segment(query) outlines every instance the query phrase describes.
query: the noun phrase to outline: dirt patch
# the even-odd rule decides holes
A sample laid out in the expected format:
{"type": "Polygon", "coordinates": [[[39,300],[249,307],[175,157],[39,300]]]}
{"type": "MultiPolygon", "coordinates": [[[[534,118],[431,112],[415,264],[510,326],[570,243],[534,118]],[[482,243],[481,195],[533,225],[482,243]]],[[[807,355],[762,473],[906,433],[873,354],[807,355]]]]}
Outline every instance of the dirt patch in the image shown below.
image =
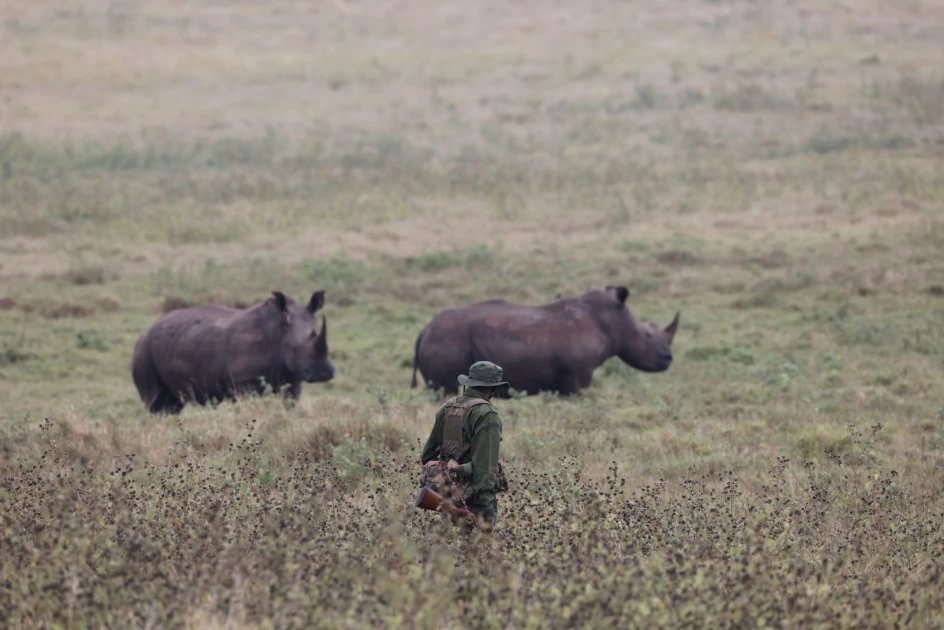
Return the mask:
{"type": "MultiPolygon", "coordinates": [[[[20,309],[25,313],[36,314],[48,319],[82,318],[88,317],[100,312],[107,313],[118,312],[121,308],[121,302],[111,297],[103,297],[88,303],[64,302],[52,300],[40,300],[20,305],[20,309]]],[[[11,304],[5,308],[13,308],[16,304],[11,298],[5,298],[11,304]]],[[[4,303],[0,302],[0,310],[4,309],[4,303]]]]}
{"type": "Polygon", "coordinates": [[[767,253],[748,257],[744,262],[757,265],[765,269],[776,269],[789,266],[792,261],[791,255],[782,250],[778,249],[767,253]]]}
{"type": "Polygon", "coordinates": [[[192,302],[175,296],[166,296],[159,307],[155,309],[157,312],[166,313],[192,306],[192,302]]]}
{"type": "Polygon", "coordinates": [[[108,281],[118,276],[101,266],[85,266],[71,269],[61,277],[70,283],[81,286],[90,285],[99,285],[104,284],[108,281]]]}
{"type": "MultiPolygon", "coordinates": [[[[368,295],[374,295],[385,296],[398,301],[420,304],[427,306],[444,308],[453,304],[447,289],[448,284],[438,281],[423,282],[409,281],[375,287],[364,287],[363,292],[368,295]]],[[[340,300],[346,300],[343,296],[340,300]]]]}
{"type": "Polygon", "coordinates": [[[245,309],[257,303],[230,296],[212,295],[204,299],[189,298],[185,298],[177,296],[166,296],[160,305],[156,310],[161,313],[168,313],[172,311],[196,306],[209,305],[219,305],[237,309],[245,309]]]}
{"type": "Polygon", "coordinates": [[[254,300],[247,300],[230,296],[212,295],[208,299],[208,303],[211,304],[226,306],[237,309],[245,309],[257,303],[262,301],[262,299],[254,300]]]}
{"type": "Polygon", "coordinates": [[[26,304],[21,307],[24,312],[32,314],[37,314],[43,317],[52,319],[71,318],[81,318],[90,316],[96,312],[96,308],[90,305],[67,302],[59,302],[47,300],[43,300],[26,304]]]}
{"type": "Polygon", "coordinates": [[[674,266],[695,266],[704,264],[704,260],[698,256],[686,250],[669,250],[655,255],[656,260],[662,264],[674,266]]]}
{"type": "Polygon", "coordinates": [[[96,305],[98,309],[104,312],[116,312],[121,310],[121,302],[114,298],[104,297],[96,300],[96,305]]]}
{"type": "Polygon", "coordinates": [[[742,310],[758,308],[770,308],[780,305],[780,300],[776,294],[770,291],[762,291],[751,293],[748,297],[737,299],[731,303],[731,308],[742,310]]]}

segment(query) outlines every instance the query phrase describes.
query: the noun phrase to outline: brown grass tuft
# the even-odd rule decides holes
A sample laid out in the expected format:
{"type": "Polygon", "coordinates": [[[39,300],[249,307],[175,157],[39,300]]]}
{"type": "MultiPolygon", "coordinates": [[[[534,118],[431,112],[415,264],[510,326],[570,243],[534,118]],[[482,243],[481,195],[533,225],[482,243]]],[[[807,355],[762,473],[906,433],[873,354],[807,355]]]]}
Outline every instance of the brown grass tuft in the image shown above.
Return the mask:
{"type": "Polygon", "coordinates": [[[704,260],[697,255],[689,251],[676,249],[655,254],[655,258],[659,263],[672,266],[694,266],[704,264],[704,260]]]}
{"type": "Polygon", "coordinates": [[[748,257],[744,262],[755,264],[765,269],[769,270],[783,268],[788,266],[792,263],[792,258],[789,253],[780,249],[776,249],[764,254],[756,255],[748,257]]]}
{"type": "Polygon", "coordinates": [[[105,284],[108,280],[113,279],[113,275],[103,266],[85,266],[69,270],[64,276],[67,281],[73,284],[81,286],[86,285],[101,284],[105,284]]]}
{"type": "Polygon", "coordinates": [[[398,2],[143,2],[30,0],[0,20],[3,131],[0,135],[0,276],[8,306],[0,314],[0,617],[10,627],[590,627],[932,627],[944,612],[942,450],[944,446],[944,394],[940,382],[942,284],[944,95],[939,66],[944,8],[933,2],[539,2],[410,3],[398,2]],[[414,508],[419,449],[441,398],[409,385],[415,337],[436,310],[498,296],[534,304],[625,283],[639,319],[666,323],[681,310],[673,364],[666,373],[642,373],[613,358],[595,371],[590,389],[564,400],[552,395],[498,401],[512,490],[500,499],[499,528],[491,537],[467,536],[414,508]],[[130,349],[157,312],[213,302],[243,308],[278,286],[297,297],[325,287],[335,381],[305,387],[295,407],[271,395],[156,418],[145,413],[129,374],[130,349]]]}
{"type": "Polygon", "coordinates": [[[73,318],[85,318],[95,314],[97,309],[92,305],[69,302],[63,302],[52,300],[41,300],[23,304],[21,307],[24,312],[33,314],[34,313],[46,318],[52,319],[73,318]]]}

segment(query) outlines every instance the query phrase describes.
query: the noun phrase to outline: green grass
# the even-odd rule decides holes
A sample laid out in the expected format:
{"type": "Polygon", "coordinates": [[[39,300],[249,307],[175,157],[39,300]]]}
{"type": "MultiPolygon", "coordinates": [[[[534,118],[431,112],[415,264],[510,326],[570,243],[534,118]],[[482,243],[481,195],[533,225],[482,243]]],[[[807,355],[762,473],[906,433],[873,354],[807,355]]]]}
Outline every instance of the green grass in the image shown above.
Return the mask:
{"type": "Polygon", "coordinates": [[[854,1],[848,13],[807,1],[794,8],[706,2],[668,7],[651,3],[472,5],[446,9],[341,2],[311,11],[289,4],[157,5],[93,2],[74,12],[42,0],[3,25],[0,88],[6,96],[0,160],[0,614],[14,626],[358,627],[751,626],[939,627],[944,604],[940,567],[944,430],[944,165],[944,84],[938,71],[941,9],[925,5],[882,7],[854,1]],[[440,400],[410,385],[415,336],[439,309],[494,298],[536,304],[610,285],[627,285],[636,317],[665,324],[681,310],[673,367],[664,374],[643,374],[612,359],[596,371],[591,388],[567,400],[547,395],[499,401],[512,491],[501,499],[501,527],[491,538],[467,538],[412,507],[417,454],[440,400]],[[277,289],[299,298],[324,288],[335,381],[305,386],[298,406],[256,397],[159,419],[146,414],[130,379],[134,340],[168,307],[197,303],[253,304],[277,289]]]}

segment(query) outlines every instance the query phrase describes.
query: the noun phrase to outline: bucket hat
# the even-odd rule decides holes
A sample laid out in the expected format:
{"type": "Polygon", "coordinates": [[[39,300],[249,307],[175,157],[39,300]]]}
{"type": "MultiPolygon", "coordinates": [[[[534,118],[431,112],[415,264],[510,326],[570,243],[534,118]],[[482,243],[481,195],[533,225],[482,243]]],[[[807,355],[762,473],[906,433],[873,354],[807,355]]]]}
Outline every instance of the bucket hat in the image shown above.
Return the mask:
{"type": "Polygon", "coordinates": [[[469,369],[469,375],[459,375],[458,382],[463,385],[469,387],[496,387],[509,384],[502,380],[503,372],[501,367],[489,361],[480,361],[473,364],[469,369]]]}

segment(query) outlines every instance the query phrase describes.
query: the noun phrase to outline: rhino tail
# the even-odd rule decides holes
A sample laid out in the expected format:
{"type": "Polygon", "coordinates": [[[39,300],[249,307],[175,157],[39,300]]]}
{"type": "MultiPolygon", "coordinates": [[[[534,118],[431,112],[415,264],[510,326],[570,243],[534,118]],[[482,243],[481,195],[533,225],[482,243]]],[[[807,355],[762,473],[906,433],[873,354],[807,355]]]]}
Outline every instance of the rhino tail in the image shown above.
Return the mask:
{"type": "Polygon", "coordinates": [[[151,413],[170,412],[175,413],[179,411],[181,405],[160,377],[152,356],[148,336],[144,335],[135,345],[132,360],[132,378],[142,401],[151,413]]]}
{"type": "Polygon", "coordinates": [[[417,338],[415,344],[414,353],[414,357],[413,372],[412,377],[411,388],[415,388],[417,384],[418,354],[421,341],[426,329],[425,327],[420,333],[417,338]]]}
{"type": "Polygon", "coordinates": [[[134,348],[131,367],[133,381],[142,401],[149,408],[159,395],[160,385],[159,378],[151,357],[147,334],[139,339],[134,348]]]}

